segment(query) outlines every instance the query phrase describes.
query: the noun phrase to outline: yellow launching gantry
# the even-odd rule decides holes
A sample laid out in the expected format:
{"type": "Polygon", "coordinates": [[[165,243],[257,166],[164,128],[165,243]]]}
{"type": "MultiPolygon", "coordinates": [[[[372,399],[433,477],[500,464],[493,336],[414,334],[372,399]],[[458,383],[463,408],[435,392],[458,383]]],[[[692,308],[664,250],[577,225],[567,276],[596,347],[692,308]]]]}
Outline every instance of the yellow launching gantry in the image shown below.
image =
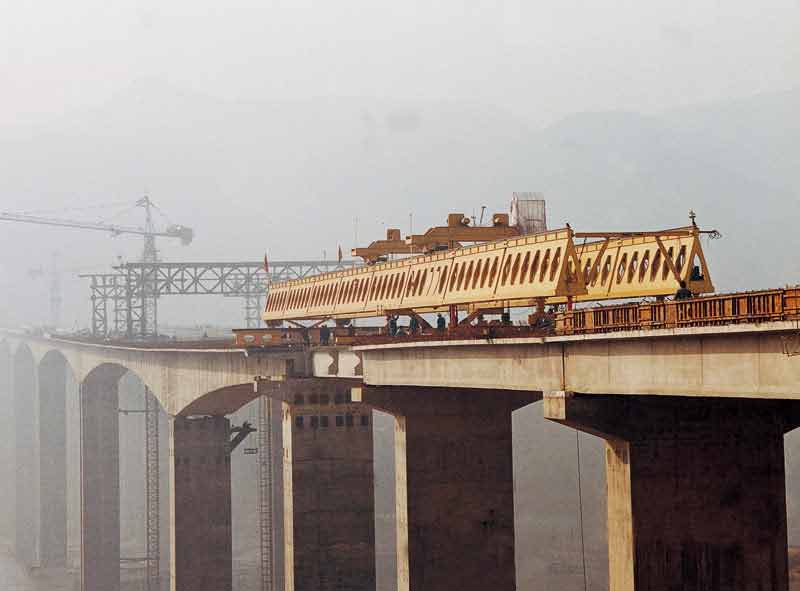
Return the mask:
{"type": "Polygon", "coordinates": [[[520,235],[518,228],[509,225],[509,215],[497,213],[493,215],[491,226],[470,226],[470,218],[461,213],[450,213],[447,226],[432,227],[422,235],[412,235],[403,240],[399,229],[387,229],[387,239],[372,242],[368,247],[355,248],[351,250],[352,255],[363,259],[368,264],[384,262],[393,254],[403,255],[424,254],[445,250],[460,248],[462,242],[486,242],[520,235]]]}
{"type": "MultiPolygon", "coordinates": [[[[271,327],[287,321],[349,319],[393,315],[418,315],[429,312],[449,312],[452,320],[459,311],[465,311],[473,318],[477,313],[502,311],[515,307],[535,306],[541,311],[544,305],[585,301],[667,296],[675,294],[683,281],[694,295],[714,292],[700,239],[701,235],[719,233],[699,230],[692,219],[691,226],[660,231],[638,232],[574,232],[571,227],[535,234],[519,235],[491,242],[273,284],[270,289],[263,318],[271,327]]],[[[447,237],[455,241],[463,238],[455,232],[447,237]]]]}

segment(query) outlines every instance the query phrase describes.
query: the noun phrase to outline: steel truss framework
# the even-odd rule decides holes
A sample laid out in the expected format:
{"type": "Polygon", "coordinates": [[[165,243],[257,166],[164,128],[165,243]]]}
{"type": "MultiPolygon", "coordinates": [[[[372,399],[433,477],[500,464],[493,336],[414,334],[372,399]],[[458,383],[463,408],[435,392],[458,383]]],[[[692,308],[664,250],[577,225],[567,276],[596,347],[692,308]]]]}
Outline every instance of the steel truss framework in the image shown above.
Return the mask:
{"type": "Polygon", "coordinates": [[[156,305],[146,305],[149,300],[153,302],[162,297],[178,295],[218,295],[242,298],[244,302],[245,324],[247,328],[256,328],[260,325],[263,299],[272,283],[304,278],[319,274],[356,267],[360,264],[356,261],[297,260],[269,262],[269,272],[265,268],[263,262],[203,262],[187,263],[147,262],[127,263],[114,268],[112,273],[81,275],[89,279],[92,334],[97,337],[124,336],[131,338],[151,337],[158,333],[156,305]]]}

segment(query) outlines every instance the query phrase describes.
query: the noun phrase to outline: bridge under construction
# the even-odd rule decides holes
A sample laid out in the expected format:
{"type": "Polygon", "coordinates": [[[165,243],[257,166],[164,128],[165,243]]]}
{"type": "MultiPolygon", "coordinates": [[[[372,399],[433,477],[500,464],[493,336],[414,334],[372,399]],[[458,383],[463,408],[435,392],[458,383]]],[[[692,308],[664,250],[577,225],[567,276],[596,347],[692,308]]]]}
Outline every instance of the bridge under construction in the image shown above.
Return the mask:
{"type": "MultiPolygon", "coordinates": [[[[783,436],[800,424],[800,287],[716,295],[701,237],[718,235],[695,224],[658,231],[582,232],[569,227],[523,233],[504,215],[494,215],[490,226],[475,226],[458,213],[444,226],[403,240],[395,233],[353,253],[366,264],[266,282],[261,316],[267,327],[243,327],[228,340],[191,342],[61,336],[3,331],[21,437],[39,436],[37,463],[53,471],[64,462],[62,447],[30,417],[34,399],[49,412],[67,396],[60,376],[69,371],[80,386],[82,591],[119,591],[119,547],[106,541],[120,536],[116,449],[100,444],[118,434],[118,381],[125,372],[135,373],[146,386],[146,410],[167,415],[172,490],[147,508],[169,507],[169,582],[175,591],[232,589],[230,453],[254,428],[230,424],[231,414],[257,400],[260,590],[361,591],[375,590],[375,501],[372,411],[388,413],[393,420],[394,586],[398,591],[515,589],[515,506],[511,412],[539,401],[545,419],[600,438],[605,444],[609,589],[616,591],[699,589],[788,590],[787,521],[783,436]],[[273,509],[281,498],[282,518],[273,509]]],[[[18,513],[39,516],[39,533],[17,531],[21,555],[35,557],[37,545],[55,557],[63,541],[47,533],[63,529],[59,488],[46,490],[19,454],[18,513]],[[28,488],[40,490],[38,498],[23,495],[28,488]]],[[[178,291],[203,290],[195,279],[178,291]]],[[[220,278],[220,291],[240,292],[220,278]]],[[[174,287],[179,273],[162,279],[174,287]]]]}

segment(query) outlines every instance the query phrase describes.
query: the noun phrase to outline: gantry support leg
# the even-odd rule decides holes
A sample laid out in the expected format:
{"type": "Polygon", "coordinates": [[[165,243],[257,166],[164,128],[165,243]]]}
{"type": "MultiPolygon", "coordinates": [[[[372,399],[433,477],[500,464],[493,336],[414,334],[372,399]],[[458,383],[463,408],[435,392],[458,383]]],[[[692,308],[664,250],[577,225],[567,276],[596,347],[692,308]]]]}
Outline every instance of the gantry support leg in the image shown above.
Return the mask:
{"type": "Polygon", "coordinates": [[[545,417],[604,438],[606,443],[610,591],[672,591],[676,589],[758,591],[788,591],[785,485],[783,435],[800,423],[800,407],[797,402],[711,398],[674,398],[649,396],[585,396],[556,393],[545,398],[545,417]]]}
{"type": "Polygon", "coordinates": [[[392,413],[398,418],[396,432],[398,552],[398,590],[433,591],[455,589],[462,591],[510,591],[516,589],[515,574],[511,417],[514,410],[537,399],[533,394],[520,392],[409,388],[363,388],[359,394],[364,402],[392,413]]]}
{"type": "Polygon", "coordinates": [[[122,373],[118,368],[99,367],[85,380],[81,388],[81,427],[82,443],[81,458],[82,570],[82,591],[120,591],[120,502],[119,479],[119,404],[118,383],[122,373]]]}
{"type": "Polygon", "coordinates": [[[65,567],[67,555],[67,469],[66,462],[67,448],[66,425],[66,365],[62,359],[55,357],[46,357],[40,365],[39,378],[39,429],[40,451],[40,562],[42,567],[51,568],[65,567]]]}

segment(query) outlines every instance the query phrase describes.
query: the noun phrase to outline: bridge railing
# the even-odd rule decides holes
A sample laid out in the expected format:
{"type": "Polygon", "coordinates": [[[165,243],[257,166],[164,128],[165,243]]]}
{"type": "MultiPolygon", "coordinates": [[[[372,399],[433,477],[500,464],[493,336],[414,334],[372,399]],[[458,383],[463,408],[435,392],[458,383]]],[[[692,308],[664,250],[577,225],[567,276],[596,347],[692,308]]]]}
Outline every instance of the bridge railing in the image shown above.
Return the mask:
{"type": "Polygon", "coordinates": [[[718,295],[682,300],[644,302],[612,306],[585,308],[559,313],[556,319],[556,333],[561,334],[585,334],[623,331],[746,323],[756,323],[783,320],[792,320],[800,318],[800,288],[783,289],[718,295]]]}

